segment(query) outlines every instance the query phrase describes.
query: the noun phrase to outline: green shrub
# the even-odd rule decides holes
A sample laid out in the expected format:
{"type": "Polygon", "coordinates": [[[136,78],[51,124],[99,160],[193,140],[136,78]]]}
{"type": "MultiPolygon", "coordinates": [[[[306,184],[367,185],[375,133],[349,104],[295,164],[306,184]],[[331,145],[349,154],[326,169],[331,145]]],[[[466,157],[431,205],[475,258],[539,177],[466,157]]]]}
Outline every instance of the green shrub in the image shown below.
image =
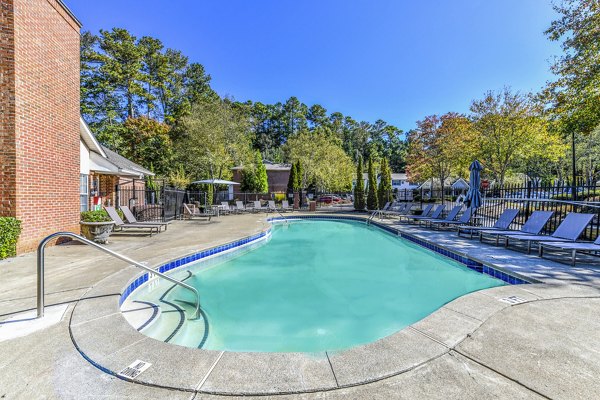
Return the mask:
{"type": "Polygon", "coordinates": [[[81,221],[84,222],[106,222],[113,221],[105,210],[97,210],[95,211],[87,211],[81,212],[81,221]]]}
{"type": "Polygon", "coordinates": [[[15,218],[11,217],[0,217],[0,259],[11,257],[16,255],[16,244],[19,236],[21,232],[21,222],[15,218]]]}

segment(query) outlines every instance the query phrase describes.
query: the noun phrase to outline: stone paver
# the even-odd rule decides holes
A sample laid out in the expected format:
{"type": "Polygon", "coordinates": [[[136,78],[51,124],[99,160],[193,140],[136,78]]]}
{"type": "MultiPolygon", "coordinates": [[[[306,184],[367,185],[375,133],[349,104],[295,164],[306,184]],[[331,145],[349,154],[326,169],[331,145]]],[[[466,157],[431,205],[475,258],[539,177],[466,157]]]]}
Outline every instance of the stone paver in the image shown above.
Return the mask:
{"type": "Polygon", "coordinates": [[[553,399],[595,399],[600,393],[600,312],[600,297],[593,299],[564,299],[537,301],[507,308],[486,321],[481,328],[457,347],[457,351],[464,353],[503,374],[536,390],[553,399]]]}

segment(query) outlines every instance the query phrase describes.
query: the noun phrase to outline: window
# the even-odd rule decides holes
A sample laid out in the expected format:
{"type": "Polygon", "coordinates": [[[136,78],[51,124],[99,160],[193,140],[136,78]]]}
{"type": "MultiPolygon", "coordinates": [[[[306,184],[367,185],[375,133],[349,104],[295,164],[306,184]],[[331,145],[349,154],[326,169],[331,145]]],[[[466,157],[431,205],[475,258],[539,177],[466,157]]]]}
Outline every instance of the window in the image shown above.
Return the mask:
{"type": "Polygon", "coordinates": [[[392,180],[392,186],[400,186],[404,183],[403,182],[402,180],[392,180]]]}
{"type": "Polygon", "coordinates": [[[80,211],[88,211],[89,207],[89,202],[88,181],[88,175],[86,174],[80,174],[80,211]]]}

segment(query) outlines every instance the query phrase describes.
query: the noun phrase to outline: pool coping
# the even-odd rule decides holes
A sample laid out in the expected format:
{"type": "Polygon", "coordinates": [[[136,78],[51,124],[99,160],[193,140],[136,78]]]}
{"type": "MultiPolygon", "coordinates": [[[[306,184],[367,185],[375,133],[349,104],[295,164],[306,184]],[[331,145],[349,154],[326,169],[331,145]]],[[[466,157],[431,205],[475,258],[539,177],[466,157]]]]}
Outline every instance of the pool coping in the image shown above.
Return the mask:
{"type": "MultiPolygon", "coordinates": [[[[524,300],[521,304],[540,299],[517,285],[502,286],[466,294],[443,306],[425,318],[391,335],[371,343],[341,351],[312,353],[271,353],[229,352],[195,349],[168,344],[145,336],[137,331],[125,320],[119,309],[124,294],[131,286],[144,284],[136,270],[131,267],[104,279],[88,291],[75,306],[69,325],[72,340],[79,352],[91,363],[105,372],[136,383],[192,392],[227,395],[270,395],[304,393],[339,389],[373,382],[409,371],[447,353],[476,330],[492,315],[516,304],[497,301],[501,298],[516,296],[524,300]],[[133,379],[122,376],[118,372],[136,360],[147,361],[154,366],[133,379]],[[186,373],[172,373],[173,370],[186,373]]],[[[231,244],[253,238],[242,245],[268,237],[269,228],[256,234],[215,247],[222,250],[207,254],[199,259],[232,250],[231,244]]],[[[191,253],[160,266],[171,270],[184,265],[176,260],[193,260],[191,253]]],[[[324,219],[340,219],[340,216],[313,216],[324,219]]],[[[341,217],[365,222],[365,217],[341,217]]],[[[372,223],[392,233],[385,224],[372,223]]]]}

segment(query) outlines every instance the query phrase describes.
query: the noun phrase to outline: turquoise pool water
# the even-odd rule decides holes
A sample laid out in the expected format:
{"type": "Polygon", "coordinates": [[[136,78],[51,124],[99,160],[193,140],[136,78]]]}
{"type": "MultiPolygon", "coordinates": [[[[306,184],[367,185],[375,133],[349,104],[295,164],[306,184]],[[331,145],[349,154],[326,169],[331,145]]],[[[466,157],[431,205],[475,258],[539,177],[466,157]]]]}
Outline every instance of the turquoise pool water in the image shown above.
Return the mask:
{"type": "MultiPolygon", "coordinates": [[[[199,290],[206,321],[186,321],[168,342],[207,349],[234,351],[305,352],[343,349],[377,340],[393,333],[425,317],[449,301],[472,291],[503,285],[501,281],[468,269],[461,264],[389,234],[377,228],[350,221],[302,221],[274,227],[270,241],[254,250],[207,267],[202,263],[189,267],[188,271],[178,272],[178,277],[190,276],[186,281],[199,290]]],[[[189,309],[189,304],[179,301],[187,295],[177,288],[164,295],[163,289],[154,287],[135,292],[133,298],[154,302],[162,307],[161,300],[189,309]]],[[[163,311],[160,320],[143,333],[162,340],[173,332],[177,319],[163,311]]]]}

